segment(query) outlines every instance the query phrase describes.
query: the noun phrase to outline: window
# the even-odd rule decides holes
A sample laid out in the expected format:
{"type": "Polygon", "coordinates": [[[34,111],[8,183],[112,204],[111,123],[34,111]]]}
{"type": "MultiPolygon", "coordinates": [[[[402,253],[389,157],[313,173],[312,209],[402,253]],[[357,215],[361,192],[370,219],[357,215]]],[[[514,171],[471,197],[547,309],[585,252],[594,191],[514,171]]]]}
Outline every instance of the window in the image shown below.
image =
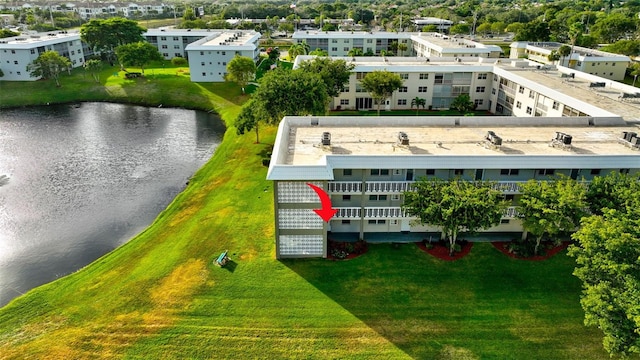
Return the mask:
{"type": "Polygon", "coordinates": [[[398,101],[397,105],[407,105],[407,100],[405,99],[398,99],[398,101]]]}
{"type": "Polygon", "coordinates": [[[228,64],[225,62],[224,62],[221,64],[225,66],[228,64]]]}
{"type": "Polygon", "coordinates": [[[174,42],[175,41],[178,41],[180,39],[177,37],[173,37],[174,42]]]}
{"type": "Polygon", "coordinates": [[[340,101],[340,105],[349,105],[349,99],[341,99],[340,101]]]}
{"type": "Polygon", "coordinates": [[[174,45],[174,49],[180,49],[180,45],[174,45]]]}
{"type": "Polygon", "coordinates": [[[590,174],[593,175],[600,175],[601,171],[601,169],[591,169],[590,174]]]}
{"type": "Polygon", "coordinates": [[[201,62],[201,66],[205,66],[205,62],[201,62]]]}
{"type": "Polygon", "coordinates": [[[454,175],[463,175],[464,173],[464,169],[455,169],[454,171],[454,175]]]}
{"type": "Polygon", "coordinates": [[[368,224],[374,225],[376,224],[381,225],[386,224],[386,220],[380,220],[370,219],[369,221],[368,219],[368,224]]]}
{"type": "Polygon", "coordinates": [[[398,92],[404,93],[408,92],[408,87],[404,86],[401,86],[398,90],[398,92]]]}
{"type": "Polygon", "coordinates": [[[166,45],[162,45],[161,47],[162,49],[166,49],[169,47],[166,45]]]}
{"type": "Polygon", "coordinates": [[[31,49],[30,52],[31,54],[35,54],[35,50],[33,49],[31,49]]]}
{"type": "Polygon", "coordinates": [[[621,168],[619,172],[622,174],[629,174],[630,170],[629,168],[623,168],[622,170],[621,168]]]}
{"type": "Polygon", "coordinates": [[[343,169],[343,176],[352,176],[352,169],[343,169]]]}
{"type": "Polygon", "coordinates": [[[518,175],[519,173],[519,169],[501,169],[500,171],[500,175],[518,175]]]}
{"type": "Polygon", "coordinates": [[[399,201],[400,199],[400,195],[398,194],[395,194],[391,195],[391,200],[394,201],[399,201]]]}
{"type": "Polygon", "coordinates": [[[347,51],[348,52],[350,50],[349,47],[343,47],[343,51],[347,51]]]}
{"type": "Polygon", "coordinates": [[[387,199],[387,195],[369,195],[369,200],[372,201],[386,201],[387,199]]]}
{"type": "Polygon", "coordinates": [[[429,74],[427,73],[421,73],[420,72],[419,79],[424,80],[429,78],[429,74]]]}
{"type": "Polygon", "coordinates": [[[368,224],[374,225],[376,224],[376,220],[374,220],[370,219],[369,221],[368,219],[368,224]]]}
{"type": "Polygon", "coordinates": [[[370,172],[371,175],[375,175],[375,176],[379,175],[383,175],[384,176],[389,175],[389,169],[371,169],[370,172]]]}
{"type": "Polygon", "coordinates": [[[372,43],[372,39],[367,39],[367,43],[372,43]]]}
{"type": "Polygon", "coordinates": [[[338,43],[338,40],[336,39],[332,39],[332,43],[338,43]]]}
{"type": "Polygon", "coordinates": [[[418,92],[420,93],[424,93],[428,91],[428,87],[424,86],[419,86],[418,88],[418,92]]]}
{"type": "Polygon", "coordinates": [[[495,95],[496,94],[496,90],[492,88],[492,92],[491,90],[492,95],[495,95]]]}
{"type": "Polygon", "coordinates": [[[409,74],[407,73],[401,73],[400,76],[400,78],[405,80],[409,78],[409,74]]]}
{"type": "Polygon", "coordinates": [[[522,104],[520,103],[522,102],[518,101],[516,102],[516,106],[519,110],[520,109],[522,104]]]}
{"type": "Polygon", "coordinates": [[[518,92],[519,90],[519,93],[523,94],[524,92],[524,87],[520,86],[518,92]]]}
{"type": "Polygon", "coordinates": [[[558,110],[559,108],[559,103],[555,101],[554,100],[552,107],[554,110],[558,110]]]}
{"type": "Polygon", "coordinates": [[[485,91],[485,86],[480,86],[476,87],[476,93],[484,93],[485,91]]]}
{"type": "Polygon", "coordinates": [[[165,57],[168,57],[170,55],[167,53],[163,53],[164,58],[165,57]]]}
{"type": "Polygon", "coordinates": [[[513,201],[514,199],[514,195],[510,194],[508,195],[504,195],[504,200],[507,201],[513,201]]]}
{"type": "Polygon", "coordinates": [[[393,225],[398,225],[398,220],[396,219],[392,220],[390,220],[390,224],[393,225]]]}
{"type": "Polygon", "coordinates": [[[532,109],[531,107],[527,107],[526,112],[526,113],[530,115],[531,113],[532,115],[532,109]]]}
{"type": "Polygon", "coordinates": [[[204,52],[202,51],[200,51],[200,55],[203,56],[204,54],[204,52]]]}
{"type": "Polygon", "coordinates": [[[510,219],[501,219],[500,222],[502,224],[508,224],[510,223],[510,219]]]}
{"type": "Polygon", "coordinates": [[[529,98],[534,98],[535,94],[533,90],[530,90],[529,93],[529,98]]]}
{"type": "Polygon", "coordinates": [[[479,75],[478,73],[477,79],[481,80],[486,79],[487,79],[487,74],[485,73],[480,73],[479,75]]]}
{"type": "Polygon", "coordinates": [[[350,201],[351,199],[351,195],[343,195],[342,198],[343,201],[350,201]]]}
{"type": "Polygon", "coordinates": [[[426,175],[435,175],[435,169],[426,169],[426,175]]]}
{"type": "Polygon", "coordinates": [[[162,41],[166,41],[167,38],[163,36],[161,38],[162,41]]]}
{"type": "Polygon", "coordinates": [[[477,108],[477,106],[483,105],[483,99],[476,99],[474,100],[474,104],[477,108]]]}
{"type": "Polygon", "coordinates": [[[349,220],[342,220],[341,223],[344,224],[349,224],[352,222],[349,220]]]}
{"type": "Polygon", "coordinates": [[[206,76],[206,72],[202,72],[202,75],[203,77],[206,76]]]}
{"type": "Polygon", "coordinates": [[[337,51],[337,47],[333,47],[332,46],[331,51],[335,51],[333,52],[337,51]]]}
{"type": "Polygon", "coordinates": [[[553,175],[555,173],[555,169],[539,169],[538,172],[539,175],[553,175]]]}
{"type": "Polygon", "coordinates": [[[18,61],[14,61],[14,64],[17,65],[18,65],[18,61]]]}

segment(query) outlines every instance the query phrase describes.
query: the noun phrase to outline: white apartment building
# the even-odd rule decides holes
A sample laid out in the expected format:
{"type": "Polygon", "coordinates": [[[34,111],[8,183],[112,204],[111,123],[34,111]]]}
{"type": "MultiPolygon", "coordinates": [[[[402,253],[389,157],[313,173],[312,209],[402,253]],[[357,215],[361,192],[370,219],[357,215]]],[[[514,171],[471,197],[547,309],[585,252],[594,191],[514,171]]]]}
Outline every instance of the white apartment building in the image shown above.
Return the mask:
{"type": "MultiPolygon", "coordinates": [[[[339,58],[355,65],[348,84],[340,95],[333,99],[331,106],[332,110],[376,110],[377,106],[369,94],[360,84],[360,80],[370,72],[382,70],[398,73],[404,82],[403,86],[391,96],[381,108],[383,110],[403,110],[412,109],[412,99],[419,98],[426,99],[426,109],[448,109],[455,98],[462,94],[468,94],[478,110],[485,110],[498,115],[526,117],[597,116],[610,116],[611,113],[598,107],[591,105],[596,89],[613,93],[616,98],[624,93],[635,94],[634,88],[610,81],[603,83],[606,79],[589,75],[565,68],[545,67],[538,68],[534,63],[522,60],[491,59],[481,58],[457,58],[347,57],[339,58]],[[580,85],[592,90],[585,94],[577,92],[573,87],[580,85]],[[602,87],[591,87],[592,84],[606,85],[606,89],[602,87]]],[[[294,64],[294,68],[304,61],[311,60],[313,56],[298,56],[294,64]]]]}
{"type": "Polygon", "coordinates": [[[393,42],[406,44],[408,49],[406,55],[410,55],[411,49],[411,33],[379,32],[349,31],[334,31],[306,30],[304,31],[297,31],[293,34],[292,38],[298,43],[305,41],[309,46],[311,50],[319,49],[327,51],[329,56],[347,56],[352,49],[360,49],[364,53],[370,53],[378,55],[383,51],[390,51],[393,42]]]}
{"type": "Polygon", "coordinates": [[[259,57],[259,41],[261,34],[254,31],[230,31],[226,30],[224,31],[213,31],[209,36],[187,45],[185,49],[189,63],[191,81],[198,82],[222,82],[226,73],[226,64],[236,56],[248,57],[257,61],[259,57]]]}
{"type": "MultiPolygon", "coordinates": [[[[626,70],[631,61],[629,57],[625,56],[577,46],[573,46],[573,53],[569,56],[563,57],[555,63],[573,69],[608,79],[619,81],[624,79],[626,70]]],[[[525,58],[544,64],[550,64],[552,63],[548,58],[552,51],[556,51],[565,44],[553,42],[515,42],[510,45],[510,59],[525,58]]]]}
{"type": "Polygon", "coordinates": [[[182,57],[187,58],[186,47],[190,44],[209,36],[216,35],[227,30],[195,29],[158,28],[160,29],[148,29],[142,36],[151,44],[157,47],[165,60],[169,60],[175,57],[182,57]]]}
{"type": "MultiPolygon", "coordinates": [[[[267,179],[274,181],[274,198],[277,257],[327,257],[327,240],[413,242],[428,238],[440,238],[440,229],[418,224],[402,210],[403,193],[410,190],[416,180],[423,177],[446,179],[458,177],[469,180],[493,180],[511,205],[505,212],[500,224],[479,235],[518,238],[523,230],[515,210],[520,196],[519,184],[530,179],[544,180],[553,175],[560,174],[586,181],[609,172],[636,173],[640,172],[640,103],[635,88],[563,67],[541,67],[527,61],[502,59],[467,61],[439,60],[417,64],[393,62],[373,64],[364,60],[356,65],[349,90],[339,96],[340,101],[368,95],[352,91],[359,73],[381,69],[409,74],[405,80],[408,88],[427,87],[426,96],[429,105],[446,93],[468,91],[474,100],[481,100],[491,113],[502,116],[464,116],[432,117],[410,116],[382,117],[285,117],[280,123],[268,172],[267,179]],[[308,183],[324,188],[338,213],[326,224],[313,210],[320,208],[320,200],[308,183]],[[501,141],[492,141],[488,134],[491,130],[501,141]]],[[[403,100],[404,93],[396,92],[392,101],[403,100]]],[[[407,91],[407,101],[415,95],[407,91]]]]}
{"type": "Polygon", "coordinates": [[[8,38],[0,39],[0,67],[4,74],[3,81],[34,81],[39,79],[31,76],[27,70],[27,66],[42,53],[46,51],[53,50],[66,57],[71,61],[73,68],[78,67],[83,65],[86,57],[92,54],[92,51],[81,42],[79,33],[75,33],[63,31],[58,32],[40,33],[33,35],[22,35],[8,38]]]}
{"type": "Polygon", "coordinates": [[[421,18],[417,18],[412,20],[413,23],[420,28],[426,26],[431,25],[435,25],[439,31],[448,32],[449,28],[453,25],[453,21],[439,18],[431,17],[423,17],[421,18]]]}

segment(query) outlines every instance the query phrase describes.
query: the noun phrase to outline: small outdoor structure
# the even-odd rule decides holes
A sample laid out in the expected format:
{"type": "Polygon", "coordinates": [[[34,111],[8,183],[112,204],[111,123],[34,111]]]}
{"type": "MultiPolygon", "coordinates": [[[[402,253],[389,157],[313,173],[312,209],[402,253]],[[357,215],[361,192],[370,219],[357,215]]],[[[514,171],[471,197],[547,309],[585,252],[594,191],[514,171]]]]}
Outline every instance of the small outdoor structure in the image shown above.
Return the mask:
{"type": "Polygon", "coordinates": [[[228,250],[225,250],[224,252],[219,255],[215,262],[216,262],[216,265],[223,267],[226,265],[229,260],[228,255],[228,250]]]}

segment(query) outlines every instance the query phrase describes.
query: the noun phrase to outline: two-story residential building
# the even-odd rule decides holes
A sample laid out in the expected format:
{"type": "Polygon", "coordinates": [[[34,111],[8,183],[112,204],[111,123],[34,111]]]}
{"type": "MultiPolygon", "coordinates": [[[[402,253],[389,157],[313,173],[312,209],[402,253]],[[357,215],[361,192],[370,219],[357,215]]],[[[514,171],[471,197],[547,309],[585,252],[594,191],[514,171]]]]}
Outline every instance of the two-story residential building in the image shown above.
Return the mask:
{"type": "Polygon", "coordinates": [[[419,33],[417,34],[412,34],[410,38],[412,45],[414,54],[419,57],[449,57],[454,58],[471,57],[494,58],[499,58],[501,54],[502,50],[499,46],[485,44],[466,39],[459,35],[453,36],[437,33],[419,33]]]}
{"type": "Polygon", "coordinates": [[[157,47],[164,59],[169,60],[175,57],[181,57],[188,58],[186,47],[190,44],[209,36],[215,35],[228,30],[194,29],[157,28],[159,29],[148,29],[142,36],[151,44],[157,47]]]}
{"type": "MultiPolygon", "coordinates": [[[[413,182],[421,178],[484,180],[494,181],[511,205],[505,212],[501,222],[481,235],[519,237],[523,229],[515,211],[521,194],[519,184],[530,179],[545,180],[554,175],[562,174],[577,180],[587,181],[610,172],[635,173],[640,172],[640,129],[635,88],[565,68],[540,67],[526,61],[497,59],[490,63],[479,60],[475,62],[441,61],[420,64],[417,71],[411,73],[407,64],[387,64],[387,70],[410,74],[405,80],[408,87],[442,87],[427,99],[433,105],[435,96],[458,86],[467,87],[475,100],[485,99],[489,112],[500,116],[463,116],[431,117],[409,116],[383,117],[334,117],[328,116],[286,117],[280,122],[267,177],[274,182],[274,199],[277,257],[327,257],[327,239],[408,242],[440,238],[440,229],[418,224],[402,210],[403,192],[411,190],[413,182]],[[321,207],[318,195],[306,184],[313,184],[327,191],[337,214],[326,223],[312,211],[321,207]]],[[[396,101],[405,93],[396,93],[396,101]]],[[[355,78],[361,68],[355,67],[355,78]]]]}
{"type": "Polygon", "coordinates": [[[1,80],[12,81],[33,81],[38,79],[31,76],[27,70],[27,66],[41,54],[46,51],[53,50],[66,57],[71,61],[73,68],[78,67],[83,65],[86,57],[92,55],[92,50],[81,42],[79,33],[61,31],[55,32],[41,33],[29,35],[22,35],[8,38],[0,39],[0,67],[5,75],[1,80]]]}
{"type": "Polygon", "coordinates": [[[631,61],[628,56],[617,54],[576,46],[573,47],[573,52],[568,56],[562,57],[557,61],[550,61],[548,58],[552,51],[558,51],[563,44],[555,42],[515,42],[510,45],[510,59],[525,58],[544,64],[549,64],[556,63],[559,65],[608,79],[619,81],[624,79],[626,70],[631,61]]]}

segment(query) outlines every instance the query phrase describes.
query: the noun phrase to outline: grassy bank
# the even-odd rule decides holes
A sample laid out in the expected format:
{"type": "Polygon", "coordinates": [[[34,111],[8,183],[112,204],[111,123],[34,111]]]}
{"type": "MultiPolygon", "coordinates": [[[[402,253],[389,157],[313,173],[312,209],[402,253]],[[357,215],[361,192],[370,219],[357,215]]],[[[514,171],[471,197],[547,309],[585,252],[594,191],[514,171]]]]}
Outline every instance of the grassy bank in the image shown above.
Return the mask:
{"type": "MultiPolygon", "coordinates": [[[[339,263],[318,259],[278,261],[274,259],[272,185],[265,180],[266,170],[259,161],[275,137],[274,128],[260,130],[264,144],[253,144],[254,135],[237,136],[231,127],[211,160],[195,174],[189,185],[148,229],[123,246],[76,273],[33,290],[0,309],[0,359],[47,358],[55,359],[90,358],[166,359],[171,358],[243,358],[468,359],[605,359],[599,331],[582,326],[582,313],[578,301],[580,284],[571,274],[573,263],[564,253],[543,262],[518,261],[504,256],[488,244],[476,244],[468,257],[453,263],[437,260],[410,244],[395,248],[389,245],[374,245],[364,256],[339,263]],[[228,248],[232,262],[222,270],[211,263],[224,250],[228,248]]],[[[126,80],[105,69],[100,85],[78,72],[62,79],[63,88],[57,89],[49,82],[25,83],[0,82],[0,107],[85,100],[133,102],[142,104],[185,107],[218,111],[230,127],[244,100],[237,87],[226,84],[192,84],[180,69],[148,69],[146,79],[126,80]]]]}

